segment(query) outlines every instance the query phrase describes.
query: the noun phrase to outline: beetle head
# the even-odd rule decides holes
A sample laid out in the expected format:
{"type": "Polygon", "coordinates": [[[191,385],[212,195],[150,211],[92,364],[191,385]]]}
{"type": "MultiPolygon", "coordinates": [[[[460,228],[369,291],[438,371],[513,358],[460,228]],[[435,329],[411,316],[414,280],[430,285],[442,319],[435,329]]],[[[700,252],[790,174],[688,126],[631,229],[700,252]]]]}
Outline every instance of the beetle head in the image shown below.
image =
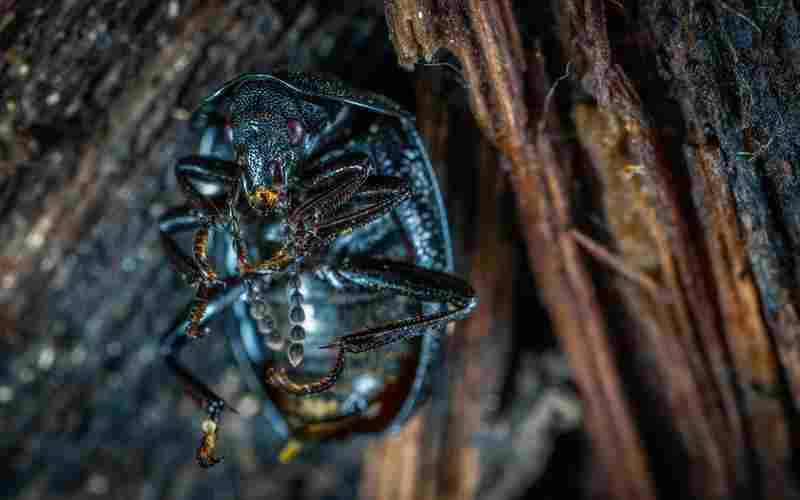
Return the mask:
{"type": "Polygon", "coordinates": [[[261,81],[243,84],[232,99],[229,111],[229,132],[236,160],[242,169],[242,187],[251,207],[261,214],[284,214],[288,211],[290,184],[297,172],[297,166],[303,153],[306,136],[301,110],[292,96],[284,90],[265,85],[261,81]]]}

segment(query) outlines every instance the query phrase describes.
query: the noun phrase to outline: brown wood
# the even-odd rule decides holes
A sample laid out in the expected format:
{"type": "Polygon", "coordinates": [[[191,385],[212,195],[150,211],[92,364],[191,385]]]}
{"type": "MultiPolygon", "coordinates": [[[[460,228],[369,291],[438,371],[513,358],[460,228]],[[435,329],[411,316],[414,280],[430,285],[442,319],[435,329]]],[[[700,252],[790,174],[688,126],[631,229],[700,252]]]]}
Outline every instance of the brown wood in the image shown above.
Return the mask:
{"type": "Polygon", "coordinates": [[[792,2],[565,0],[546,2],[462,0],[399,0],[344,2],[173,0],[165,2],[0,0],[0,425],[0,493],[9,498],[452,498],[799,498],[800,374],[798,295],[800,260],[798,102],[798,11],[792,2]],[[201,417],[162,364],[156,342],[192,297],[166,264],[155,223],[166,208],[182,202],[171,167],[193,144],[186,121],[192,108],[215,86],[241,73],[283,67],[328,72],[396,99],[414,111],[446,198],[459,274],[469,277],[481,301],[472,317],[448,330],[445,367],[429,404],[396,435],[304,447],[290,464],[280,465],[257,399],[242,382],[220,326],[187,356],[191,366],[240,409],[241,417],[226,419],[220,435],[225,464],[205,472],[193,460],[201,417]]]}
{"type": "Polygon", "coordinates": [[[797,17],[793,6],[773,4],[769,15],[737,3],[572,1],[525,7],[499,2],[387,1],[387,13],[401,65],[434,58],[440,48],[452,52],[461,64],[476,118],[485,135],[507,156],[530,261],[543,302],[568,355],[586,407],[586,427],[607,484],[598,491],[616,498],[651,498],[658,489],[683,498],[796,497],[797,401],[794,338],[797,330],[794,310],[796,223],[792,213],[797,150],[784,145],[795,98],[784,82],[796,81],[795,65],[783,58],[798,34],[784,23],[797,17]],[[565,138],[565,126],[576,131],[578,142],[565,138]],[[594,99],[588,103],[576,99],[582,91],[594,99]],[[551,37],[538,29],[556,26],[551,37]],[[542,16],[539,23],[524,14],[542,16]]]}

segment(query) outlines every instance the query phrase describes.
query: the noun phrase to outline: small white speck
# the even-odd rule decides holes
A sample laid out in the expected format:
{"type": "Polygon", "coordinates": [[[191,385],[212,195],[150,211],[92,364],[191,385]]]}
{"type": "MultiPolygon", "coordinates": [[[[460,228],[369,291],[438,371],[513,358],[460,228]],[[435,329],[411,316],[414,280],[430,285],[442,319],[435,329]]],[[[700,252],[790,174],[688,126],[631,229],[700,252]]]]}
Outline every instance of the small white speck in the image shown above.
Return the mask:
{"type": "Polygon", "coordinates": [[[109,486],[109,481],[105,476],[95,473],[89,477],[87,484],[87,490],[92,494],[98,495],[102,495],[108,492],[109,486]]]}
{"type": "Polygon", "coordinates": [[[418,11],[418,17],[420,20],[423,19],[423,13],[420,9],[420,11],[418,11]]]}
{"type": "Polygon", "coordinates": [[[162,204],[158,203],[154,203],[149,207],[148,211],[149,215],[155,219],[160,218],[166,211],[166,206],[162,204]]]}
{"type": "Polygon", "coordinates": [[[50,256],[43,258],[40,266],[41,270],[46,272],[51,270],[55,267],[56,263],[56,259],[51,256],[50,256]]]}
{"type": "Polygon", "coordinates": [[[189,62],[189,58],[185,55],[181,55],[176,61],[174,67],[176,71],[181,71],[188,66],[189,62]]]}
{"type": "Polygon", "coordinates": [[[44,235],[39,232],[33,232],[27,237],[26,241],[28,245],[32,249],[37,249],[41,247],[44,243],[44,235]]]}
{"type": "Polygon", "coordinates": [[[364,395],[368,394],[377,388],[379,384],[375,378],[371,376],[367,375],[362,375],[357,378],[354,382],[354,390],[358,393],[364,395]]]}
{"type": "Polygon", "coordinates": [[[251,395],[246,395],[240,402],[237,409],[243,417],[247,418],[255,416],[258,412],[259,406],[257,399],[251,395]]]}
{"type": "Polygon", "coordinates": [[[55,92],[46,97],[46,104],[50,106],[54,106],[55,105],[59,102],[61,97],[59,93],[55,92]]]}
{"type": "Polygon", "coordinates": [[[122,261],[121,266],[122,270],[126,272],[131,272],[135,270],[136,266],[136,262],[134,258],[130,257],[125,257],[122,261]]]}
{"type": "Polygon", "coordinates": [[[40,221],[36,223],[29,234],[26,239],[26,244],[32,249],[38,249],[44,244],[45,236],[51,227],[53,220],[51,217],[43,217],[40,221]]]}
{"type": "Polygon", "coordinates": [[[9,402],[13,399],[14,395],[13,393],[13,389],[7,386],[0,386],[0,404],[4,404],[9,402]]]}
{"type": "Polygon", "coordinates": [[[4,276],[3,277],[1,283],[2,284],[2,288],[7,289],[13,288],[16,282],[16,275],[14,274],[8,274],[4,276]]]}
{"type": "Polygon", "coordinates": [[[49,369],[52,365],[54,361],[55,357],[55,352],[52,346],[47,345],[41,351],[39,355],[38,361],[38,365],[39,369],[44,370],[49,369]]]}
{"type": "Polygon", "coordinates": [[[179,12],[180,6],[178,1],[173,0],[169,2],[167,14],[169,18],[175,18],[178,16],[179,12]]]}
{"type": "Polygon", "coordinates": [[[177,108],[173,111],[172,116],[173,118],[180,121],[187,121],[191,117],[191,113],[187,110],[183,108],[177,108]]]}
{"type": "Polygon", "coordinates": [[[75,114],[79,110],[82,102],[76,99],[71,102],[65,111],[66,116],[71,116],[75,114]]]}

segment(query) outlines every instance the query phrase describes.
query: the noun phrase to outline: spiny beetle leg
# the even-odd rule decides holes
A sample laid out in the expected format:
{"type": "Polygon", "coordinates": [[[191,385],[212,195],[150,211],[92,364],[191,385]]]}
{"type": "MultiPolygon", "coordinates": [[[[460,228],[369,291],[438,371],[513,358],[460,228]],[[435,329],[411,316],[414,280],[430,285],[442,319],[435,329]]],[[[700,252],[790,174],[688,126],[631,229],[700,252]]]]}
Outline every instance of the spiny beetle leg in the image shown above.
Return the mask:
{"type": "Polygon", "coordinates": [[[182,278],[187,283],[192,286],[195,286],[204,280],[203,274],[196,261],[185,254],[172,237],[162,232],[160,233],[161,243],[168,257],[173,268],[182,278]]]}
{"type": "Polygon", "coordinates": [[[399,178],[386,176],[370,178],[370,182],[365,184],[364,198],[355,203],[352,209],[342,213],[338,213],[324,220],[315,227],[314,235],[321,244],[328,244],[340,236],[347,234],[370,223],[387,214],[398,204],[410,197],[411,193],[407,182],[399,178]]]}
{"type": "Polygon", "coordinates": [[[207,248],[208,244],[209,226],[207,218],[198,214],[197,210],[186,207],[181,207],[170,211],[161,218],[159,222],[161,233],[161,242],[172,265],[189,284],[195,286],[201,283],[216,284],[220,283],[215,272],[208,261],[207,248]],[[194,241],[194,254],[193,258],[187,255],[176,242],[174,235],[178,233],[192,230],[196,230],[194,241]]]}
{"type": "Polygon", "coordinates": [[[225,286],[205,287],[204,304],[199,317],[195,317],[195,300],[190,306],[187,318],[162,337],[161,342],[162,352],[170,369],[183,383],[186,390],[206,412],[207,416],[202,425],[203,434],[200,446],[197,451],[197,459],[201,466],[209,467],[221,461],[214,455],[218,434],[218,426],[223,411],[228,408],[237,413],[235,409],[229,405],[203,382],[182,365],[178,358],[180,352],[194,337],[188,332],[193,322],[199,329],[213,317],[239,299],[243,289],[243,277],[225,278],[225,286]]]}
{"type": "Polygon", "coordinates": [[[367,154],[361,153],[355,153],[345,150],[336,150],[326,154],[314,162],[303,174],[299,180],[299,184],[302,189],[313,189],[324,187],[332,182],[336,182],[342,168],[347,168],[353,165],[360,165],[369,168],[370,172],[373,171],[371,163],[367,154]]]}
{"type": "Polygon", "coordinates": [[[366,225],[389,213],[392,208],[410,196],[410,190],[407,182],[397,177],[369,175],[375,170],[368,155],[364,153],[354,153],[338,150],[320,158],[300,182],[308,191],[309,197],[289,215],[289,221],[296,229],[297,252],[302,255],[329,244],[339,237],[366,225]],[[348,207],[344,213],[340,210],[344,205],[348,207]]]}
{"type": "Polygon", "coordinates": [[[311,220],[315,223],[328,216],[350,200],[367,179],[372,168],[366,155],[351,155],[340,156],[330,164],[325,165],[325,170],[305,182],[309,187],[309,198],[293,211],[289,218],[290,222],[297,224],[311,220]]]}
{"type": "Polygon", "coordinates": [[[218,283],[218,277],[216,272],[212,267],[209,261],[208,256],[209,230],[209,225],[202,225],[195,233],[193,249],[196,263],[203,272],[206,283],[218,283]]]}
{"type": "Polygon", "coordinates": [[[186,335],[192,339],[198,339],[208,334],[207,329],[201,326],[201,322],[205,316],[209,301],[215,294],[216,290],[205,283],[200,283],[194,298],[190,306],[188,318],[188,324],[186,330],[186,335]]]}
{"type": "Polygon", "coordinates": [[[374,175],[369,177],[358,191],[354,197],[354,202],[371,203],[379,202],[384,199],[397,197],[398,193],[408,190],[407,182],[398,177],[379,175],[374,175]]]}
{"type": "Polygon", "coordinates": [[[315,382],[303,384],[298,384],[290,379],[285,369],[276,369],[271,367],[266,370],[265,378],[267,383],[276,387],[288,393],[299,396],[306,396],[320,393],[325,391],[332,387],[337,381],[339,376],[344,368],[344,349],[339,349],[334,365],[326,376],[315,382]]]}
{"type": "Polygon", "coordinates": [[[326,376],[314,383],[299,384],[291,380],[284,369],[268,368],[265,375],[267,383],[289,393],[300,396],[312,395],[325,391],[335,384],[344,367],[345,352],[356,353],[374,350],[386,345],[423,334],[427,329],[465,318],[477,305],[477,295],[468,283],[450,274],[423,268],[407,263],[364,257],[354,257],[344,261],[336,271],[343,279],[356,286],[382,291],[392,291],[425,302],[444,303],[446,310],[373,327],[339,337],[332,343],[320,348],[338,348],[335,365],[326,376]]]}
{"type": "Polygon", "coordinates": [[[367,167],[369,174],[360,186],[353,186],[352,182],[347,196],[342,198],[340,206],[351,199],[364,201],[379,196],[390,196],[392,192],[403,188],[403,180],[399,178],[380,175],[374,175],[375,169],[368,155],[362,152],[355,153],[347,150],[336,150],[317,160],[317,164],[311,167],[299,182],[303,189],[312,191],[317,190],[321,187],[326,187],[332,183],[339,183],[343,182],[342,175],[355,166],[367,167]],[[357,191],[351,188],[357,187],[357,191]]]}
{"type": "Polygon", "coordinates": [[[432,302],[446,305],[445,310],[434,313],[421,315],[369,328],[339,337],[332,343],[321,347],[325,348],[338,347],[346,352],[357,353],[370,351],[385,345],[423,334],[427,329],[462,319],[468,315],[477,305],[477,296],[469,284],[457,277],[450,274],[423,268],[408,263],[365,257],[352,257],[343,262],[335,271],[347,282],[360,287],[381,291],[392,291],[415,299],[421,302],[432,302]]]}

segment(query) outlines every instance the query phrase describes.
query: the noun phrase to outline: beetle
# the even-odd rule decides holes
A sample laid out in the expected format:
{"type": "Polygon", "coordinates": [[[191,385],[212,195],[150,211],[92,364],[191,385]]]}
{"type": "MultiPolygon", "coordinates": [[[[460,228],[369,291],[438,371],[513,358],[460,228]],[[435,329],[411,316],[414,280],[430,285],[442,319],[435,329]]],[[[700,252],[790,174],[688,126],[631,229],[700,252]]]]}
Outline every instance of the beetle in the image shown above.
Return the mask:
{"type": "Polygon", "coordinates": [[[197,292],[186,313],[161,339],[165,361],[206,412],[197,461],[206,468],[221,460],[214,455],[222,413],[231,406],[181,364],[177,356],[187,344],[206,335],[210,319],[226,311],[235,328],[230,341],[243,369],[259,382],[267,401],[272,426],[293,443],[399,428],[415,411],[426,396],[440,358],[440,340],[446,324],[466,317],[477,305],[477,297],[468,283],[453,275],[452,247],[441,193],[412,115],[384,96],[354,88],[332,77],[289,72],[272,74],[245,74],[228,82],[204,99],[192,116],[191,125],[201,136],[198,153],[179,159],[175,169],[177,183],[187,199],[187,205],[169,210],[159,221],[162,244],[174,268],[197,292]],[[193,234],[192,251],[185,251],[179,240],[181,233],[193,234]]]}

